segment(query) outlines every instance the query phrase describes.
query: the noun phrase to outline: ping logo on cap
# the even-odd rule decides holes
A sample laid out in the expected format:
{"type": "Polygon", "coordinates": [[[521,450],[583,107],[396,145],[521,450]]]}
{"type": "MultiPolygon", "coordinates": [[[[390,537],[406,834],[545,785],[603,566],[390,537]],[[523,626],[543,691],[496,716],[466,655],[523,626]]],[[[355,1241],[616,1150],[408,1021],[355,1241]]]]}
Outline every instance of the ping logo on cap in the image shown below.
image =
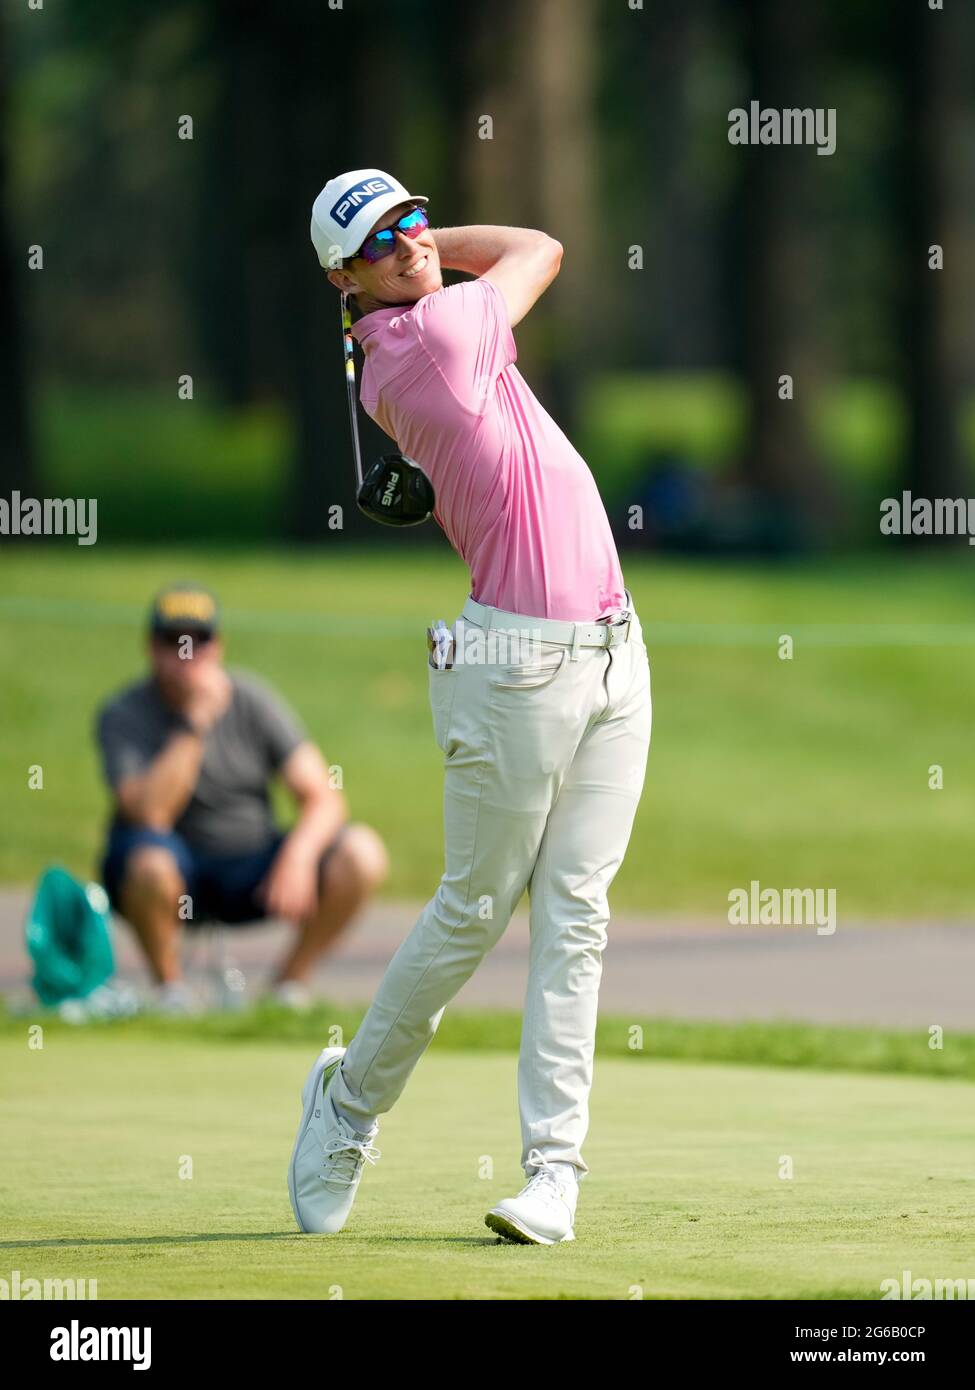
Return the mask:
{"type": "Polygon", "coordinates": [[[330,215],[337,224],[345,229],[361,207],[380,194],[395,192],[385,179],[373,177],[346,191],[331,209],[330,215]]]}

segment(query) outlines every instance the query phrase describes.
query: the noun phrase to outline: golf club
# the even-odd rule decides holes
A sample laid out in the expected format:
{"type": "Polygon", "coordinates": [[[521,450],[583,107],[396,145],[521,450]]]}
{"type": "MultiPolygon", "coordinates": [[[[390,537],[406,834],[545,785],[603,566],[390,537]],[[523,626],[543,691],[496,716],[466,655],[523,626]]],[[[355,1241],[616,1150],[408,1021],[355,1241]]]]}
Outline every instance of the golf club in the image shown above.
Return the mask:
{"type": "Polygon", "coordinates": [[[371,465],[364,477],[363,472],[357,418],[351,313],[347,293],[341,294],[341,310],[347,386],[357,489],[357,506],[367,517],[382,524],[402,527],[422,524],[431,514],[436,503],[433,485],[418,464],[399,452],[383,455],[371,465]]]}

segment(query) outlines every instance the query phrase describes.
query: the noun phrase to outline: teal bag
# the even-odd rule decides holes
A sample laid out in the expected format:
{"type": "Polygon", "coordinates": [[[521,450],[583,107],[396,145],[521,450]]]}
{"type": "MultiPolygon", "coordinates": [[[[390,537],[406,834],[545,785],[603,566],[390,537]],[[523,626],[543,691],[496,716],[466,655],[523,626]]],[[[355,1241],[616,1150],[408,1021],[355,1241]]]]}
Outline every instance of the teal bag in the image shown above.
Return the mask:
{"type": "Polygon", "coordinates": [[[85,999],[115,972],[110,907],[104,889],[96,883],[82,884],[60,866],[52,866],[42,874],[25,926],[26,946],[34,965],[33,987],[42,1005],[54,1007],[69,999],[85,999]]]}

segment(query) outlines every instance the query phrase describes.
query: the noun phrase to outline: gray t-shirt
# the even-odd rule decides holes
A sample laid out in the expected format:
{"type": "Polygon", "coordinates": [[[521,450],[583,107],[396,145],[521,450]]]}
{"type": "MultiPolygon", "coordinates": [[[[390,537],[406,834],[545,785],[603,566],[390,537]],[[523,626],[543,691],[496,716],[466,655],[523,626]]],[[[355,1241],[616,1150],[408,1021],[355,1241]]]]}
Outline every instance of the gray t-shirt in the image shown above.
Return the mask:
{"type": "MultiPolygon", "coordinates": [[[[289,755],[307,736],[297,716],[275,693],[249,673],[229,671],[233,689],[231,704],[205,737],[204,755],[195,791],[174,828],[197,851],[218,855],[241,854],[264,848],[277,833],[269,801],[269,783],[289,755]]],[[[181,723],[180,717],[165,704],[153,677],[127,687],[98,711],[97,734],[106,780],[113,789],[125,778],[143,773],[181,723]]],[[[126,824],[118,815],[115,824],[126,824]]]]}

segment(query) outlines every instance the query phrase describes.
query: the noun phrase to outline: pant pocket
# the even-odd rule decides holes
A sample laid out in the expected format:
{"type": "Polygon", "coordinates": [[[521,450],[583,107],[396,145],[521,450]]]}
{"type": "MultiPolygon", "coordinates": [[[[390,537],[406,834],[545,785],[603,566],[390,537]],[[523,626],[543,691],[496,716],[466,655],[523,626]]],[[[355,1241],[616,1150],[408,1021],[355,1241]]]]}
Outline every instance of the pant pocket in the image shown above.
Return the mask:
{"type": "Polygon", "coordinates": [[[433,668],[428,664],[429,697],[433,720],[434,735],[438,746],[445,751],[449,730],[450,720],[456,686],[456,672],[454,668],[440,669],[433,668]]]}
{"type": "Polygon", "coordinates": [[[544,656],[535,662],[499,667],[496,674],[489,676],[490,684],[496,689],[531,689],[547,685],[553,681],[562,670],[569,656],[569,648],[563,648],[560,652],[544,656]]]}

